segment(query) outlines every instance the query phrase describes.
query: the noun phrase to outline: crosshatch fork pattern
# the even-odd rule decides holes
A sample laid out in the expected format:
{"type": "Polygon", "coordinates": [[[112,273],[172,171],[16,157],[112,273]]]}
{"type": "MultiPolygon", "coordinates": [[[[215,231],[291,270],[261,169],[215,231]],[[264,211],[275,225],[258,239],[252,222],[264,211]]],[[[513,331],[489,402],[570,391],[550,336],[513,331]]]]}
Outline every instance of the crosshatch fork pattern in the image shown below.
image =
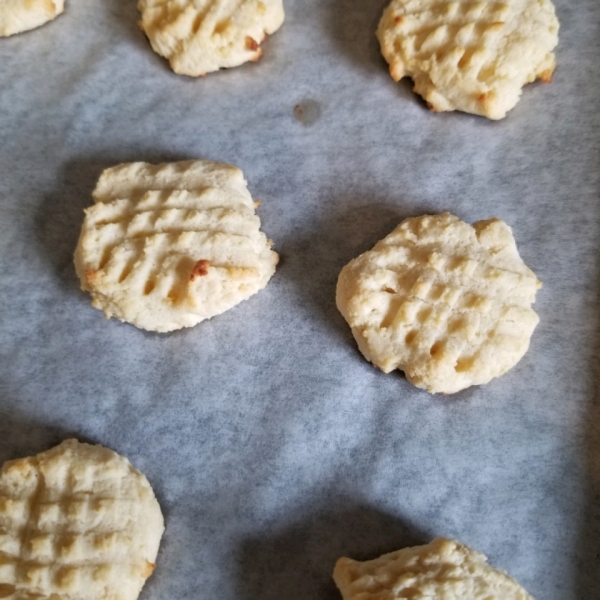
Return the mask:
{"type": "Polygon", "coordinates": [[[512,600],[534,600],[527,592],[504,572],[489,565],[484,555],[454,540],[443,538],[436,538],[427,545],[410,547],[383,555],[375,559],[361,562],[344,557],[338,560],[334,570],[333,577],[342,595],[343,600],[400,600],[409,598],[455,600],[489,600],[493,599],[512,600]]]}
{"type": "Polygon", "coordinates": [[[145,580],[152,572],[160,538],[164,527],[160,509],[146,478],[133,468],[127,460],[108,449],[68,440],[59,446],[37,456],[7,463],[0,472],[0,598],[61,598],[66,600],[105,599],[123,600],[136,598],[145,580]]]}
{"type": "Polygon", "coordinates": [[[87,210],[75,258],[76,267],[84,289],[92,293],[94,306],[113,316],[149,330],[166,331],[192,325],[225,311],[263,288],[274,272],[278,257],[270,248],[272,244],[260,230],[260,221],[240,170],[228,165],[206,161],[187,161],[155,166],[144,163],[133,163],[108,169],[101,177],[94,193],[96,203],[87,210]]]}
{"type": "MultiPolygon", "coordinates": [[[[403,46],[402,40],[406,37],[406,43],[411,46],[415,56],[422,58],[434,54],[440,58],[455,45],[465,52],[470,48],[481,47],[495,47],[501,36],[501,30],[509,13],[508,4],[501,2],[464,2],[453,1],[444,3],[434,2],[420,2],[420,10],[407,3],[406,9],[396,14],[394,18],[396,33],[403,35],[396,40],[396,48],[401,51],[403,46]]],[[[459,60],[459,67],[465,67],[464,53],[459,60]]],[[[486,67],[484,62],[481,66],[486,67]]]]}
{"type": "Polygon", "coordinates": [[[396,81],[405,76],[413,77],[416,92],[423,96],[434,111],[463,110],[495,119],[502,118],[518,101],[522,86],[539,78],[550,82],[555,65],[554,56],[551,52],[558,41],[558,23],[550,0],[510,0],[494,2],[463,0],[392,0],[381,20],[378,30],[382,53],[390,65],[390,73],[396,81]]]}
{"type": "Polygon", "coordinates": [[[283,0],[203,0],[199,2],[176,0],[139,0],[138,5],[142,15],[141,26],[146,33],[154,50],[168,59],[174,72],[194,76],[200,76],[224,67],[233,67],[248,61],[257,61],[263,53],[260,44],[267,35],[277,31],[284,19],[283,0]]]}
{"type": "MultiPolygon", "coordinates": [[[[502,373],[515,364],[525,352],[538,319],[531,306],[540,283],[519,257],[509,228],[499,220],[478,223],[472,228],[449,214],[408,220],[368,252],[353,261],[342,271],[338,285],[338,306],[350,324],[362,352],[386,373],[398,367],[405,370],[408,378],[427,388],[429,379],[447,379],[442,391],[484,382],[502,373]]],[[[434,392],[438,384],[432,384],[434,392]]]]}

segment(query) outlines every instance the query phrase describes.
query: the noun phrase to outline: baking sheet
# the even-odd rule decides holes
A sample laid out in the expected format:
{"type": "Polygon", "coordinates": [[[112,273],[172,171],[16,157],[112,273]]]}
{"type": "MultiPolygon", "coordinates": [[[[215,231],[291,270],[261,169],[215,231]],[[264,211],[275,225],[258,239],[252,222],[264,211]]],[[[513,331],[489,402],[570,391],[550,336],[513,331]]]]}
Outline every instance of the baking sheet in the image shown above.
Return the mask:
{"type": "Polygon", "coordinates": [[[284,27],[266,41],[262,61],[195,80],[175,75],[150,48],[138,26],[135,2],[70,0],[65,14],[41,29],[0,41],[0,461],[39,452],[70,436],[105,445],[127,456],[149,478],[164,509],[167,527],[155,571],[141,598],[214,598],[244,600],[339,598],[329,576],[339,555],[363,559],[441,535],[455,537],[488,554],[491,563],[508,571],[539,600],[600,598],[600,445],[598,441],[598,209],[600,6],[596,0],[555,1],[561,26],[554,83],[528,85],[518,106],[500,123],[458,113],[432,115],[412,92],[410,82],[392,82],[373,33],[385,2],[378,0],[287,0],[284,27]],[[523,258],[544,284],[535,306],[541,319],[526,357],[504,377],[450,397],[432,396],[411,386],[400,374],[383,375],[361,358],[333,299],[340,267],[392,230],[403,217],[448,210],[469,222],[498,215],[512,226],[523,258]],[[195,328],[166,335],[151,334],[103,317],[79,290],[71,259],[84,212],[101,169],[126,160],[169,161],[192,158],[220,160],[242,167],[253,195],[261,201],[260,218],[283,260],[268,288],[233,310],[195,328]]]}

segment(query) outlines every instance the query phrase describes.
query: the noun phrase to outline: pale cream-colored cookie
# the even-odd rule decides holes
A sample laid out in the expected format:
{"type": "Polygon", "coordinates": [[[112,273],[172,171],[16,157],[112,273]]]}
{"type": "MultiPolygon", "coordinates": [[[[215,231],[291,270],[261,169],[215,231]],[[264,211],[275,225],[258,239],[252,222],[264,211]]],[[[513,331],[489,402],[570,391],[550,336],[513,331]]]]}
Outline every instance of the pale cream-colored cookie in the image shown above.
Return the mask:
{"type": "Polygon", "coordinates": [[[9,36],[36,28],[52,20],[64,11],[64,0],[0,0],[0,36],[9,36]]]}
{"type": "Polygon", "coordinates": [[[83,289],[91,293],[94,306],[105,313],[144,329],[165,332],[193,325],[225,311],[264,288],[275,271],[278,255],[270,249],[272,243],[260,230],[260,221],[242,173],[237,167],[208,161],[186,161],[155,166],[145,163],[124,164],[103,171],[93,195],[96,203],[87,210],[75,256],[75,264],[83,289]]]}
{"type": "Polygon", "coordinates": [[[539,78],[546,82],[550,82],[555,66],[555,58],[552,51],[557,44],[559,25],[552,2],[548,0],[392,0],[384,12],[377,31],[382,53],[390,66],[390,72],[395,82],[406,76],[413,78],[415,92],[421,95],[435,112],[457,110],[485,116],[491,119],[501,119],[518,102],[523,86],[539,78]]]}
{"type": "Polygon", "coordinates": [[[541,284],[520,258],[510,227],[497,218],[478,222],[471,226],[448,213],[407,219],[371,250],[354,259],[342,269],[338,280],[336,296],[337,306],[351,327],[354,336],[363,355],[386,373],[396,369],[402,369],[411,383],[430,392],[453,393],[473,385],[486,383],[504,373],[518,362],[528,349],[530,338],[539,320],[531,305],[541,284]]]}
{"type": "Polygon", "coordinates": [[[72,439],[36,456],[7,462],[0,471],[0,597],[9,600],[135,600],[153,569],[164,527],[161,510],[146,477],[134,468],[127,459],[104,447],[84,444],[72,439]]]}
{"type": "Polygon", "coordinates": [[[456,541],[443,538],[437,538],[426,545],[407,548],[387,554],[370,561],[360,562],[347,558],[339,558],[332,577],[342,594],[344,600],[534,600],[515,580],[504,572],[490,566],[484,555],[456,541]]]}
{"type": "Polygon", "coordinates": [[[148,37],[154,51],[168,59],[172,68],[176,73],[192,76],[202,76],[218,69],[237,66],[249,61],[257,61],[263,53],[260,44],[267,35],[275,32],[284,22],[283,0],[139,0],[138,6],[142,17],[140,25],[148,37]]]}

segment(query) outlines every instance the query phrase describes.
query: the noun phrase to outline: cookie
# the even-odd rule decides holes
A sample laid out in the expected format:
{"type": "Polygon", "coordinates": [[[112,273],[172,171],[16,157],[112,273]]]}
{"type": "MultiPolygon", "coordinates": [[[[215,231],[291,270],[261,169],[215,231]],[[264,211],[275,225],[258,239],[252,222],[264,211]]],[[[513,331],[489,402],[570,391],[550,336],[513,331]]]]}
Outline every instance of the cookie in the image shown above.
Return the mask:
{"type": "Polygon", "coordinates": [[[515,580],[504,572],[490,566],[484,555],[456,541],[443,538],[437,538],[426,545],[402,549],[365,562],[360,562],[347,558],[339,559],[334,569],[333,578],[344,600],[398,600],[402,599],[471,600],[534,600],[515,580]]]}
{"type": "Polygon", "coordinates": [[[402,369],[411,383],[432,393],[453,393],[473,385],[483,384],[504,373],[518,362],[528,349],[530,338],[539,320],[531,306],[541,284],[519,256],[510,226],[496,218],[468,225],[449,213],[407,219],[371,250],[354,259],[342,269],[337,283],[336,298],[338,308],[349,324],[360,350],[367,359],[386,373],[396,369],[402,369]]]}
{"type": "Polygon", "coordinates": [[[64,0],[2,0],[0,3],[0,36],[9,36],[39,27],[52,20],[64,11],[64,0]]]}
{"type": "Polygon", "coordinates": [[[186,161],[155,166],[145,163],[124,164],[103,171],[93,195],[97,204],[87,209],[75,255],[75,264],[82,289],[91,293],[93,306],[104,311],[108,318],[113,316],[143,329],[164,332],[191,326],[227,310],[264,288],[275,271],[279,256],[270,249],[272,243],[260,230],[260,221],[242,173],[238,168],[225,164],[206,161],[186,161]]]}
{"type": "Polygon", "coordinates": [[[176,73],[191,76],[200,76],[224,68],[237,66],[249,61],[257,61],[263,53],[260,44],[267,35],[275,32],[284,22],[283,0],[139,0],[138,6],[142,17],[140,25],[147,36],[155,52],[169,60],[171,67],[176,73]]]}
{"type": "Polygon", "coordinates": [[[53,598],[64,600],[135,600],[153,569],[164,527],[160,508],[146,477],[134,468],[127,459],[104,447],[85,444],[72,439],[36,456],[7,462],[0,471],[0,598],[15,600],[34,598],[53,598]]]}
{"type": "Polygon", "coordinates": [[[555,66],[555,58],[552,51],[557,44],[559,25],[552,2],[548,0],[505,0],[501,1],[441,0],[392,0],[383,13],[377,32],[383,56],[390,65],[390,74],[396,82],[406,76],[413,78],[415,92],[421,95],[433,111],[448,111],[457,110],[485,116],[491,119],[501,119],[518,102],[523,86],[537,79],[550,83],[555,66]]]}

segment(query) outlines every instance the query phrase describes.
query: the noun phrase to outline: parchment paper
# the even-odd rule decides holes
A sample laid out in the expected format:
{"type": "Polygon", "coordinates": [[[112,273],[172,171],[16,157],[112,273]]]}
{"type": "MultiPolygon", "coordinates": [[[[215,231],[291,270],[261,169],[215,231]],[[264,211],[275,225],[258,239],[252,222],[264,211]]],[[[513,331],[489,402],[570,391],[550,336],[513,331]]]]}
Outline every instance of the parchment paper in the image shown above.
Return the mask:
{"type": "Polygon", "coordinates": [[[173,74],[138,29],[135,2],[128,0],[68,0],[65,14],[43,28],[0,41],[0,461],[40,452],[70,436],[107,446],[127,456],[150,479],[165,513],[167,526],[155,572],[142,592],[142,599],[326,600],[340,598],[330,578],[334,563],[342,555],[363,559],[441,535],[457,538],[488,555],[491,563],[509,572],[539,600],[600,599],[600,462],[598,384],[599,109],[600,5],[596,0],[555,0],[561,27],[554,83],[528,85],[518,106],[500,123],[460,113],[432,114],[412,91],[410,81],[392,82],[374,36],[384,0],[285,0],[287,18],[281,30],[266,40],[262,61],[195,80],[173,74]],[[448,397],[430,395],[411,386],[400,374],[383,375],[361,357],[333,298],[340,267],[370,247],[406,217],[448,210],[469,222],[498,215],[513,227],[522,257],[544,284],[535,306],[541,320],[526,356],[514,369],[492,383],[448,397]],[[147,333],[103,316],[80,290],[71,262],[84,212],[101,169],[128,160],[164,161],[206,157],[240,166],[261,206],[258,214],[282,261],[268,288],[234,309],[195,328],[165,335],[147,333]]]}

